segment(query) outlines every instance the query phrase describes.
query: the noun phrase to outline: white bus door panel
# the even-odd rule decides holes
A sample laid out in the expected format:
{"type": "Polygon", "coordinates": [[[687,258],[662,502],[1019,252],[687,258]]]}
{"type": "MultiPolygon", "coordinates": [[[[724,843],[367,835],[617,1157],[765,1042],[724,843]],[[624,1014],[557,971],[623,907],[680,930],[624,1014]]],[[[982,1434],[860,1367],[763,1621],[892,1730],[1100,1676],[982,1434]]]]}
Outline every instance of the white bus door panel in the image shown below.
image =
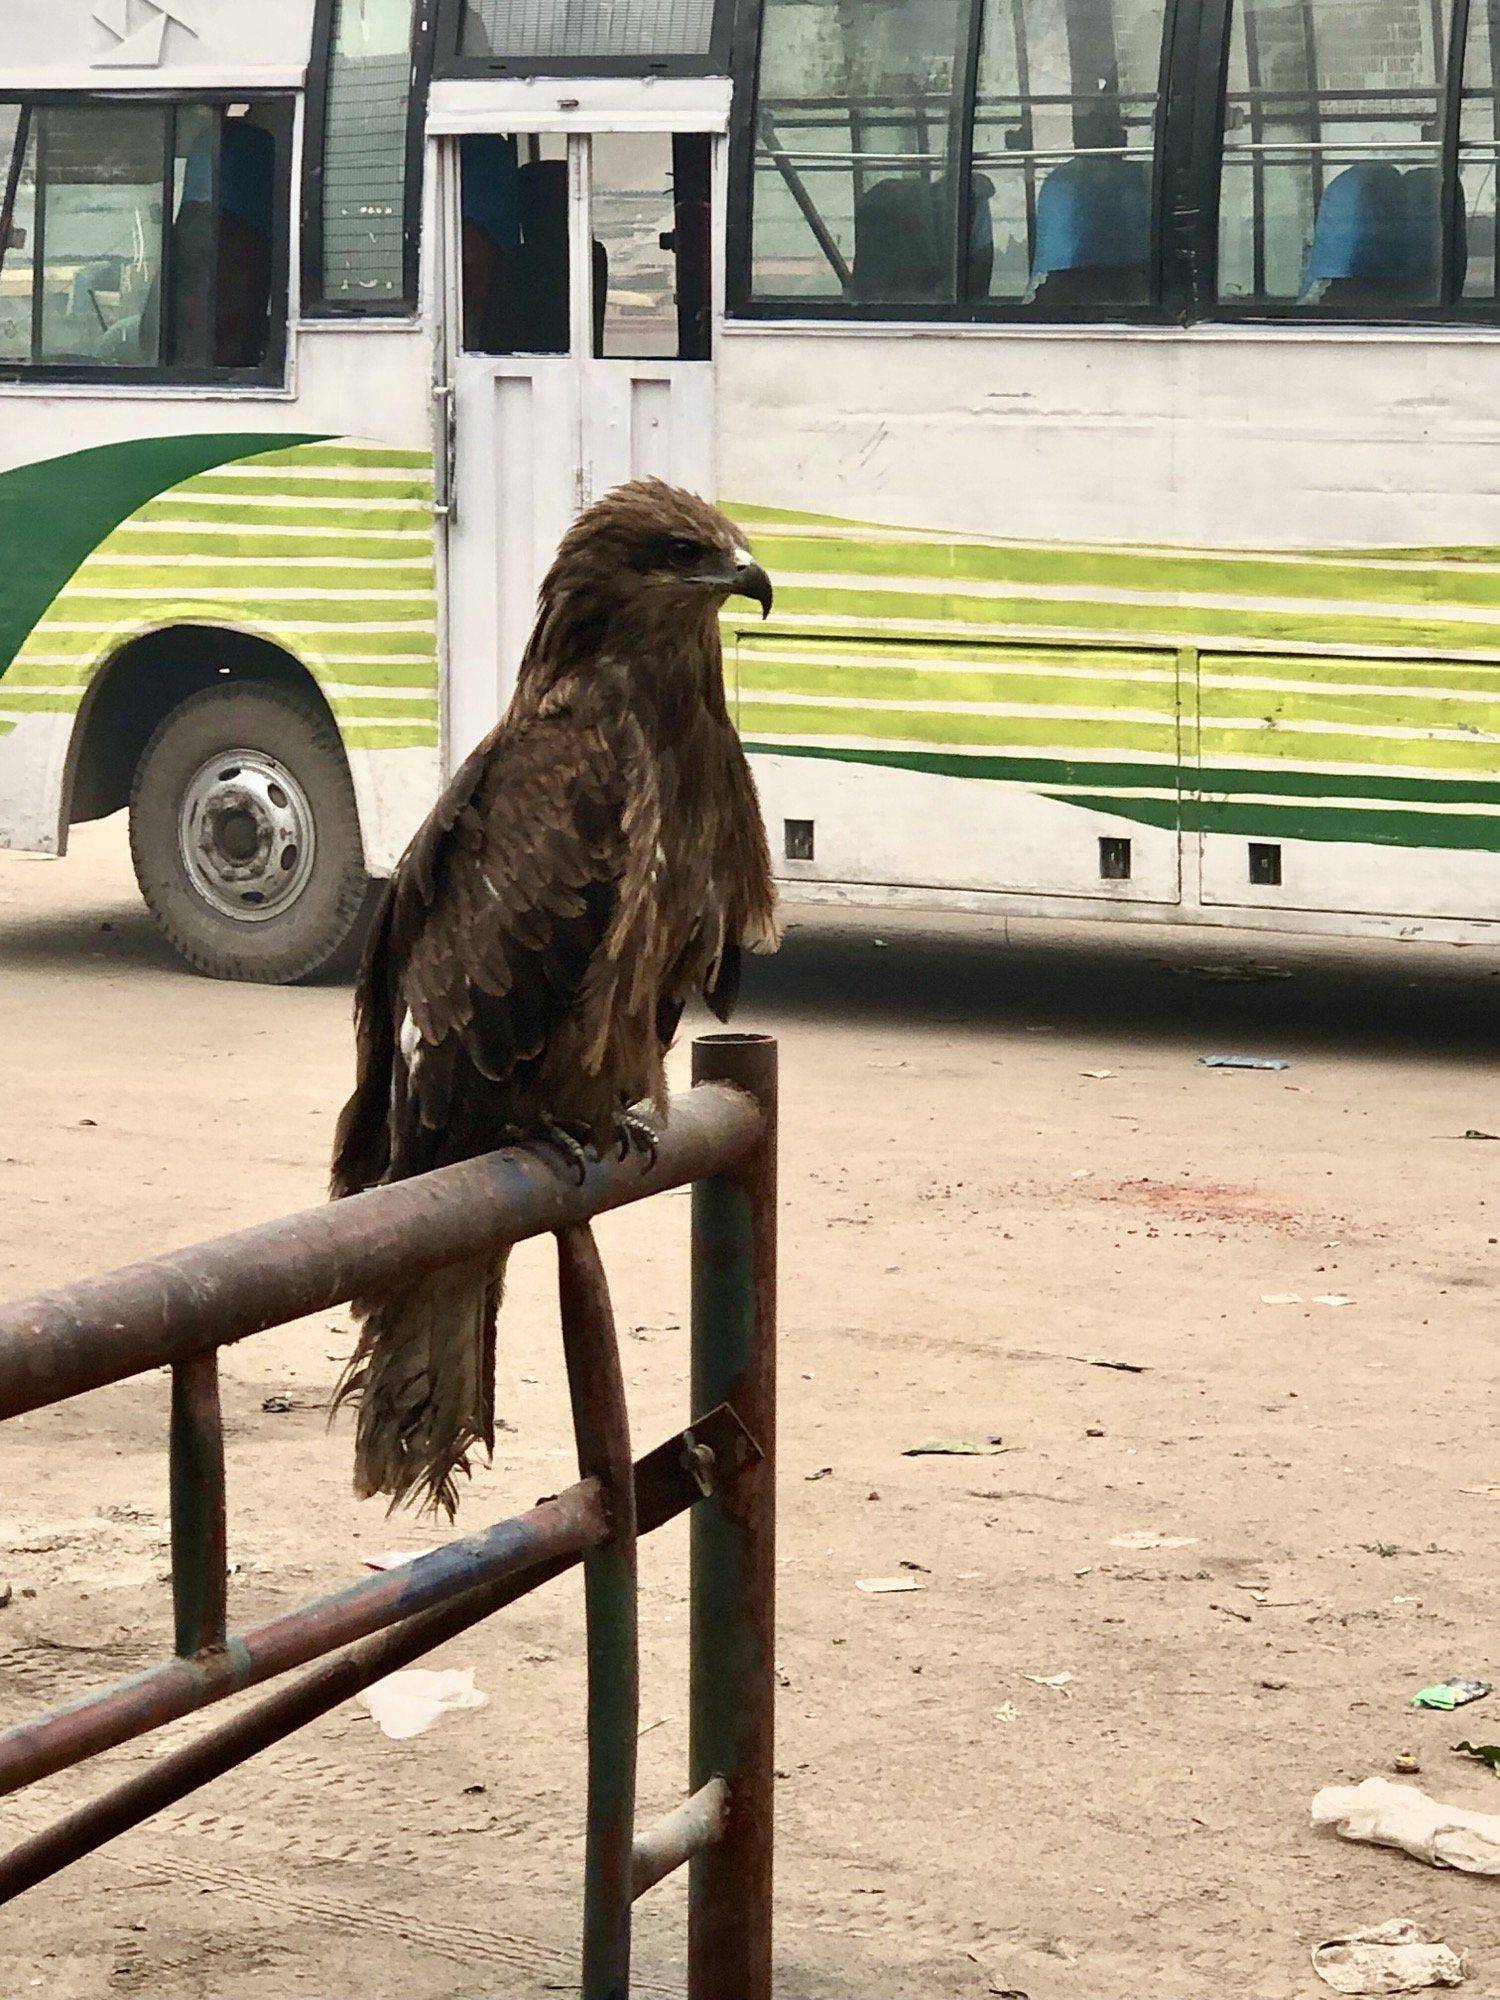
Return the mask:
{"type": "Polygon", "coordinates": [[[592,501],[627,480],[654,476],[708,496],[713,487],[713,389],[711,365],[705,362],[668,363],[599,359],[586,365],[583,401],[584,472],[587,500],[592,501]]]}
{"type": "Polygon", "coordinates": [[[707,354],[708,273],[704,265],[713,140],[656,132],[525,132],[514,142],[497,133],[459,137],[448,156],[450,365],[455,433],[449,538],[449,768],[495,724],[509,698],[534,615],[537,591],[561,538],[579,510],[628,479],[652,475],[708,493],[712,490],[713,369],[707,354]],[[689,276],[701,317],[683,302],[677,233],[701,248],[689,276]],[[527,343],[556,352],[470,352],[482,346],[508,350],[527,343]],[[702,359],[671,358],[690,335],[702,359]],[[562,254],[564,164],[566,175],[566,256],[562,254]],[[703,199],[698,208],[682,192],[687,184],[703,199]]]}
{"type": "Polygon", "coordinates": [[[507,701],[532,622],[538,587],[561,536],[578,510],[579,404],[577,373],[569,357],[461,357],[455,372],[455,475],[449,546],[449,703],[450,763],[455,766],[496,722],[507,701]]]}

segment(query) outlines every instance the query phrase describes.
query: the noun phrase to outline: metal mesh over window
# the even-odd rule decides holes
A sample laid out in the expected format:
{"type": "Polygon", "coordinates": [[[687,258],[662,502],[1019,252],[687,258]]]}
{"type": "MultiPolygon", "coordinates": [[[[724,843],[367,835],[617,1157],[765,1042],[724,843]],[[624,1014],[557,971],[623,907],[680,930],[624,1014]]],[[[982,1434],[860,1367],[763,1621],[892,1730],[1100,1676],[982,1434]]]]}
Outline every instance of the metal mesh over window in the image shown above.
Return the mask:
{"type": "Polygon", "coordinates": [[[400,304],[405,290],[404,226],[413,0],[339,0],[328,75],[323,203],[323,271],[325,300],[339,304],[400,304]]]}
{"type": "Polygon", "coordinates": [[[588,60],[700,56],[710,52],[715,0],[467,0],[460,53],[467,58],[588,60]]]}

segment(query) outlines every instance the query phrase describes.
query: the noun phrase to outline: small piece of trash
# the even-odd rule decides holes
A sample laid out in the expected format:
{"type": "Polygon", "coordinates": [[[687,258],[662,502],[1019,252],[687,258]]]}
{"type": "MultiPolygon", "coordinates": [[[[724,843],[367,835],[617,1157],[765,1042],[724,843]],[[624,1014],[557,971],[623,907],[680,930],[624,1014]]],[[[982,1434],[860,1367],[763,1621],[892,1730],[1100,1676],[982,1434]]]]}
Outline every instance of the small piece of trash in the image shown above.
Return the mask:
{"type": "Polygon", "coordinates": [[[1303,1302],[1302,1295],[1294,1292],[1275,1292],[1260,1294],[1260,1302],[1266,1305],[1277,1306],[1299,1304],[1303,1302]]]}
{"type": "Polygon", "coordinates": [[[938,1438],[926,1440],[903,1450],[901,1455],[907,1457],[934,1455],[978,1456],[999,1455],[1006,1450],[1000,1435],[994,1434],[981,1439],[965,1438],[938,1438]]]}
{"type": "Polygon", "coordinates": [[[1116,1549],[1138,1551],[1179,1549],[1197,1544],[1199,1537],[1189,1535],[1164,1535],[1152,1530],[1143,1529],[1124,1532],[1111,1538],[1109,1546],[1116,1549]]]}
{"type": "Polygon", "coordinates": [[[1285,1071],[1290,1065],[1288,1059],[1228,1054],[1203,1055],[1196,1059],[1199,1065],[1207,1068],[1262,1071],[1285,1071]]]}
{"type": "Polygon", "coordinates": [[[77,1122],[80,1127],[89,1128],[96,1128],[98,1120],[86,1117],[78,1120],[77,1122]]]}
{"type": "Polygon", "coordinates": [[[805,1481],[809,1483],[819,1481],[832,1475],[833,1470],[832,1466],[824,1466],[804,1476],[805,1481]]]}
{"type": "Polygon", "coordinates": [[[1492,1684],[1477,1678],[1458,1677],[1424,1687],[1413,1697],[1411,1705],[1415,1708],[1446,1711],[1474,1702],[1490,1694],[1493,1690],[1492,1684]]]}
{"type": "Polygon", "coordinates": [[[406,1550],[391,1550],[374,1553],[362,1557],[363,1565],[370,1570],[383,1572],[398,1567],[430,1552],[422,1547],[406,1550]]]}
{"type": "Polygon", "coordinates": [[[856,1579],[856,1588],[867,1594],[888,1594],[920,1590],[926,1588],[918,1577],[909,1573],[898,1576],[856,1579]]]}
{"type": "Polygon", "coordinates": [[[1463,1485],[1458,1489],[1461,1493],[1493,1499],[1500,1499],[1500,1482],[1486,1482],[1463,1485]]]}
{"type": "Polygon", "coordinates": [[[1500,1141],[1500,1134],[1476,1128],[1467,1128],[1462,1135],[1465,1140],[1474,1141],[1500,1141]]]}
{"type": "Polygon", "coordinates": [[[1070,1172],[1069,1179],[1076,1182],[1086,1178],[1092,1177],[1094,1169],[1088,1168],[1080,1168],[1070,1172]]]}
{"type": "Polygon", "coordinates": [[[1356,1996],[1409,1992],[1437,1986],[1455,1987],[1464,1981],[1464,1960],[1444,1943],[1436,1941],[1409,1919],[1397,1919],[1322,1941],[1311,1949],[1311,1962],[1316,1975],[1336,1991],[1356,1996]]]}
{"type": "Polygon", "coordinates": [[[419,1735],[432,1726],[446,1712],[475,1709],[486,1705],[488,1697],[476,1687],[473,1669],[408,1669],[386,1676],[363,1691],[359,1698],[369,1710],[383,1734],[396,1741],[419,1735]]]}
{"type": "Polygon", "coordinates": [[[1399,1849],[1430,1865],[1490,1876],[1500,1874],[1500,1816],[1430,1799],[1421,1790],[1375,1775],[1354,1786],[1330,1786],[1318,1791],[1311,1804],[1313,1825],[1332,1825],[1345,1839],[1399,1849]]]}
{"type": "Polygon", "coordinates": [[[1019,1719],[1019,1711],[1013,1702],[1007,1701],[998,1708],[992,1712],[993,1720],[1005,1723],[1010,1723],[1019,1719]]]}
{"type": "Polygon", "coordinates": [[[1116,1072],[1109,1069],[1086,1069],[1079,1072],[1082,1077],[1094,1080],[1106,1080],[1115,1076],[1116,1072]]]}
{"type": "Polygon", "coordinates": [[[1231,1605],[1211,1602],[1208,1609],[1231,1617],[1239,1621],[1248,1623],[1253,1622],[1251,1614],[1231,1605]]]}
{"type": "Polygon", "coordinates": [[[1496,1774],[1500,1776],[1500,1744],[1476,1744],[1465,1738],[1452,1745],[1454,1751],[1486,1765],[1496,1774]]]}
{"type": "Polygon", "coordinates": [[[1150,1372],[1149,1365],[1124,1360],[1080,1355],[1071,1355],[1065,1358],[1093,1367],[1136,1374],[1150,1372]]]}
{"type": "Polygon", "coordinates": [[[1072,1671],[1065,1670],[1049,1675],[1042,1675],[1026,1673],[1020,1677],[1036,1685],[1050,1688],[1063,1693],[1067,1698],[1071,1699],[1069,1684],[1074,1678],[1072,1671]]]}
{"type": "Polygon", "coordinates": [[[1332,1308],[1344,1307],[1354,1304],[1351,1295],[1333,1292],[1314,1295],[1313,1303],[1332,1308]]]}
{"type": "Polygon", "coordinates": [[[291,1398],[285,1394],[274,1394],[264,1398],[261,1407],[263,1413],[280,1414],[290,1412],[294,1406],[291,1398]]]}

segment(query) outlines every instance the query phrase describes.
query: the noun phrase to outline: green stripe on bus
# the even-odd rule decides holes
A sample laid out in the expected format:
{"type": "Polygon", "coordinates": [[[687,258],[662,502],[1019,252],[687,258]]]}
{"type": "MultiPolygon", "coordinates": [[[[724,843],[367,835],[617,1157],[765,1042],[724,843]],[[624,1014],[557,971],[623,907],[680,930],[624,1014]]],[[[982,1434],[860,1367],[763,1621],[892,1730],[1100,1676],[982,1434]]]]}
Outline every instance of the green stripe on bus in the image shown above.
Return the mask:
{"type": "Polygon", "coordinates": [[[1159,827],[1243,836],[1473,851],[1500,851],[1500,815],[1461,817],[1415,811],[1387,812],[1337,806],[1322,808],[1234,803],[1223,805],[1184,797],[1179,806],[1174,802],[1133,799],[1112,794],[1070,795],[1059,798],[1059,802],[1159,827]]]}
{"type": "MultiPolygon", "coordinates": [[[[397,500],[417,503],[430,498],[431,485],[402,474],[357,479],[330,475],[288,479],[279,489],[290,500],[320,501],[333,500],[357,506],[372,500],[397,500]]],[[[215,472],[192,479],[177,490],[185,500],[200,496],[262,498],[278,492],[278,482],[272,479],[245,476],[235,472],[215,472]]]]}
{"type": "MultiPolygon", "coordinates": [[[[237,618],[290,626],[308,623],[354,624],[365,632],[380,631],[385,625],[420,624],[425,628],[435,625],[435,599],[432,593],[399,600],[303,597],[263,599],[248,591],[231,599],[194,600],[189,590],[155,600],[163,610],[169,610],[174,622],[211,623],[217,618],[237,618]]],[[[68,592],[63,622],[130,620],[152,606],[150,600],[124,599],[96,590],[82,588],[68,592]]]]}
{"type": "Polygon", "coordinates": [[[346,505],[301,508],[288,504],[284,495],[269,488],[264,503],[233,509],[227,495],[223,507],[216,508],[204,497],[187,490],[159,495],[140,509],[131,519],[167,529],[193,523],[210,528],[229,525],[294,531],[300,527],[338,527],[342,532],[399,530],[431,534],[434,520],[429,509],[405,506],[384,506],[366,513],[346,505]]]}
{"type": "Polygon", "coordinates": [[[246,531],[243,523],[225,524],[225,532],[195,533],[181,526],[139,527],[133,522],[129,536],[111,544],[111,551],[147,563],[165,557],[185,557],[205,564],[228,563],[247,558],[316,558],[333,566],[348,558],[386,562],[405,569],[420,565],[430,577],[433,563],[430,523],[420,539],[405,539],[374,528],[315,534],[283,529],[264,535],[246,531]]]}
{"type": "Polygon", "coordinates": [[[4,549],[4,591],[0,595],[0,668],[7,664],[81,562],[123,521],[154,496],[209,468],[275,444],[286,448],[319,441],[316,434],[291,433],[276,437],[260,432],[148,438],[97,446],[0,473],[0,549],[4,549]]]}
{"type": "Polygon", "coordinates": [[[1069,748],[1172,751],[1176,732],[1170,724],[1124,722],[1052,715],[1037,717],[992,716],[898,709],[882,711],[790,706],[741,700],[738,708],[748,730],[759,736],[771,732],[789,737],[897,738],[919,742],[1032,745],[1064,751],[1069,748]]]}
{"type": "Polygon", "coordinates": [[[248,600],[269,587],[306,589],[310,594],[331,589],[373,591],[405,590],[431,598],[435,595],[432,564],[418,559],[366,568],[343,567],[336,561],[304,562],[299,558],[296,568],[279,566],[271,561],[249,563],[230,553],[163,565],[142,561],[100,563],[92,558],[82,566],[69,590],[70,601],[74,593],[112,597],[122,590],[154,589],[164,597],[191,595],[199,588],[237,588],[248,600]]]}
{"type": "Polygon", "coordinates": [[[1032,676],[1023,670],[955,673],[918,665],[872,667],[781,665],[759,658],[743,667],[742,700],[769,699],[781,694],[969,702],[1021,702],[1043,704],[1063,709],[1107,707],[1157,711],[1166,724],[1175,723],[1173,676],[1150,682],[1100,678],[1032,676]]]}
{"type": "Polygon", "coordinates": [[[352,466],[376,469],[385,467],[431,473],[431,453],[425,450],[389,446],[381,442],[350,439],[258,452],[243,462],[257,466],[276,467],[284,466],[345,468],[352,466]]]}
{"type": "Polygon", "coordinates": [[[436,748],[438,743],[438,727],[435,723],[430,725],[417,724],[382,728],[352,725],[340,731],[346,747],[369,750],[387,750],[413,748],[436,748]]]}
{"type": "Polygon", "coordinates": [[[416,721],[436,721],[438,709],[435,696],[413,697],[332,694],[329,698],[335,716],[341,718],[406,718],[416,721]]]}
{"type": "Polygon", "coordinates": [[[49,693],[27,692],[19,689],[10,691],[8,679],[0,688],[0,709],[14,713],[44,712],[49,713],[72,713],[78,705],[76,697],[63,693],[49,693]]]}
{"type": "Polygon", "coordinates": [[[1171,763],[1135,763],[1104,758],[1073,762],[1064,757],[1028,757],[806,744],[746,736],[744,743],[748,754],[859,763],[966,780],[1002,780],[1049,788],[1063,785],[1160,790],[1181,784],[1190,795],[1196,793],[1205,807],[1226,803],[1220,795],[1284,793],[1291,802],[1361,798],[1429,804],[1500,804],[1500,782],[1357,773],[1205,767],[1201,771],[1171,763]]]}
{"type": "Polygon", "coordinates": [[[1452,565],[1423,570],[1329,562],[1305,562],[1182,551],[995,545],[965,542],[777,536],[773,532],[756,537],[756,555],[774,576],[863,576],[1062,586],[1161,593],[1207,593],[1266,600],[1309,600],[1315,609],[1328,599],[1423,605],[1500,606],[1500,569],[1491,572],[1452,565]]]}
{"type": "Polygon", "coordinates": [[[1379,616],[1281,613],[1264,610],[1211,610],[1168,603],[1146,606],[1098,600],[1044,600],[1019,597],[950,596],[914,591],[848,591],[783,583],[777,585],[777,605],[780,611],[821,617],[833,625],[838,619],[917,623],[937,621],[994,627],[1038,625],[1065,631],[1141,632],[1169,645],[1177,637],[1209,637],[1227,647],[1238,641],[1254,639],[1291,646],[1298,640],[1348,647],[1365,645],[1442,652],[1500,651],[1500,624],[1456,624],[1418,618],[1399,620],[1379,616]]]}

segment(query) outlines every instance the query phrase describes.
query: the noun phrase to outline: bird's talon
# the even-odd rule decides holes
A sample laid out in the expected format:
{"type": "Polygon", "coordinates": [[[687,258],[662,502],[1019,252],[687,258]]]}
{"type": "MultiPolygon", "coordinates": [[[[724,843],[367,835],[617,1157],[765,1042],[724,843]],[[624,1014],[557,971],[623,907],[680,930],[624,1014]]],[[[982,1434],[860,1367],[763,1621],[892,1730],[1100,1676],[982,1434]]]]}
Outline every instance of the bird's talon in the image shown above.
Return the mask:
{"type": "Polygon", "coordinates": [[[584,1147],[573,1133],[550,1119],[543,1128],[544,1137],[562,1156],[576,1177],[576,1184],[582,1187],[587,1180],[588,1155],[584,1147]]]}
{"type": "Polygon", "coordinates": [[[644,1170],[649,1171],[656,1164],[659,1153],[659,1136],[655,1128],[644,1117],[628,1112],[622,1115],[620,1126],[620,1157],[623,1162],[632,1148],[643,1155],[644,1170]]]}

